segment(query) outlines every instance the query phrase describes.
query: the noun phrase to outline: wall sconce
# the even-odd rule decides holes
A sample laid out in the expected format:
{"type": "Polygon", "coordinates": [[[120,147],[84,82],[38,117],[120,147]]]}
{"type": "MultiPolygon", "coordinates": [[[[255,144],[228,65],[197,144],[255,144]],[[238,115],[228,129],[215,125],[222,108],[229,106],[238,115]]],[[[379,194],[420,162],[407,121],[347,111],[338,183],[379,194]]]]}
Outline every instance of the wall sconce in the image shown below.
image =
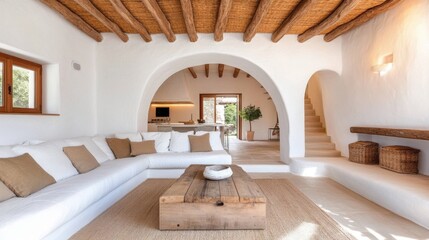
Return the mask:
{"type": "Polygon", "coordinates": [[[381,63],[377,65],[372,66],[371,69],[373,72],[377,73],[381,76],[385,75],[388,72],[393,68],[393,54],[389,54],[389,55],[384,56],[381,63]]]}

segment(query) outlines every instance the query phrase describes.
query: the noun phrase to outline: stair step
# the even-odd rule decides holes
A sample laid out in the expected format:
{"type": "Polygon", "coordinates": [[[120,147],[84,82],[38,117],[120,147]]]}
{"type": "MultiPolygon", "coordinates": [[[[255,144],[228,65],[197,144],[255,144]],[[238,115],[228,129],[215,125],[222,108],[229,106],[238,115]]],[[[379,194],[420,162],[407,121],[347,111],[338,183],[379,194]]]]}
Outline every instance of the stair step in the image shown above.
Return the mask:
{"type": "Polygon", "coordinates": [[[336,150],[307,150],[305,156],[308,157],[340,157],[342,153],[336,150]]]}
{"type": "Polygon", "coordinates": [[[312,108],[312,110],[305,110],[305,116],[315,116],[315,112],[312,108]]]}
{"type": "Polygon", "coordinates": [[[318,116],[306,116],[305,119],[306,123],[308,120],[308,122],[312,122],[317,121],[315,122],[320,122],[320,117],[318,116]]]}
{"type": "Polygon", "coordinates": [[[310,142],[305,144],[306,150],[335,150],[335,144],[330,142],[310,142]]]}
{"type": "Polygon", "coordinates": [[[307,99],[304,99],[304,103],[307,104],[311,104],[311,100],[309,98],[305,98],[307,99]]]}
{"type": "Polygon", "coordinates": [[[322,123],[320,122],[314,121],[316,122],[305,122],[305,126],[306,128],[309,127],[322,127],[322,123]]]}
{"type": "Polygon", "coordinates": [[[308,135],[306,134],[305,138],[305,142],[308,143],[324,142],[328,142],[330,143],[331,138],[325,134],[319,135],[308,135]]]}
{"type": "Polygon", "coordinates": [[[326,133],[325,128],[319,127],[306,127],[305,130],[306,133],[326,133]]]}

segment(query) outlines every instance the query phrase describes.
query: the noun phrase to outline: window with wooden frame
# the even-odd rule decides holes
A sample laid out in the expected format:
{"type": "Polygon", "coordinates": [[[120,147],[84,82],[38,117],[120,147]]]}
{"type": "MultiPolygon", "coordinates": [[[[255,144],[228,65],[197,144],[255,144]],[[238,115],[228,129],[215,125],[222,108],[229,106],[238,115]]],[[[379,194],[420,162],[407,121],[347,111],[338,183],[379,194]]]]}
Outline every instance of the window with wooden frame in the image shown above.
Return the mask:
{"type": "Polygon", "coordinates": [[[39,64],[2,53],[0,53],[0,113],[25,113],[42,114],[42,66],[39,64]]]}

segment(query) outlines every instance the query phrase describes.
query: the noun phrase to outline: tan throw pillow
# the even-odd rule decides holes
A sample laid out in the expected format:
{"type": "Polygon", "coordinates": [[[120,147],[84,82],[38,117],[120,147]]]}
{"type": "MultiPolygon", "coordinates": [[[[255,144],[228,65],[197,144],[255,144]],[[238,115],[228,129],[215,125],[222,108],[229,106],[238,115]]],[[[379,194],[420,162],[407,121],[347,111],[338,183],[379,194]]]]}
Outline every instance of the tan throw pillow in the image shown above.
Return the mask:
{"type": "Polygon", "coordinates": [[[55,179],[39,166],[33,158],[27,153],[16,157],[6,158],[0,158],[0,180],[4,182],[6,186],[10,189],[19,197],[25,197],[33,193],[38,191],[43,188],[56,182],[55,179]]]}
{"type": "Polygon", "coordinates": [[[0,202],[2,202],[16,196],[4,183],[0,181],[0,202]]]}
{"type": "Polygon", "coordinates": [[[70,160],[75,168],[77,169],[80,174],[85,173],[90,171],[96,168],[100,165],[95,158],[88,150],[84,145],[80,145],[82,146],[74,146],[64,147],[63,150],[64,152],[70,160]]]}
{"type": "Polygon", "coordinates": [[[212,149],[210,143],[210,136],[208,133],[200,136],[190,135],[188,136],[190,144],[191,152],[208,152],[212,151],[212,149]]]}
{"type": "Polygon", "coordinates": [[[131,150],[130,141],[128,138],[124,139],[114,138],[106,138],[106,141],[108,145],[112,151],[115,156],[116,159],[124,158],[132,156],[131,155],[131,150]]]}
{"type": "Polygon", "coordinates": [[[157,152],[155,146],[155,140],[145,140],[147,141],[137,142],[131,142],[131,156],[137,156],[143,154],[150,154],[155,153],[157,152]]]}

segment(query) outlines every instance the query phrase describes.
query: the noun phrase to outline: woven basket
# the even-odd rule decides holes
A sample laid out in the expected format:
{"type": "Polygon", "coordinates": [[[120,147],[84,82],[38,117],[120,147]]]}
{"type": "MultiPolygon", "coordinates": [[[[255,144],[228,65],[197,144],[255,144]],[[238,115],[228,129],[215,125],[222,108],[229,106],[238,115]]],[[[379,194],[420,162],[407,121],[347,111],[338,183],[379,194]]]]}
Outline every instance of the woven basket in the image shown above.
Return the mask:
{"type": "Polygon", "coordinates": [[[349,144],[349,161],[350,161],[363,164],[378,164],[379,160],[379,147],[378,143],[367,141],[360,141],[353,143],[349,144]]]}
{"type": "Polygon", "coordinates": [[[409,147],[403,146],[387,146],[381,148],[380,155],[380,167],[393,171],[400,173],[408,173],[406,174],[418,173],[418,157],[420,150],[409,147]]]}

